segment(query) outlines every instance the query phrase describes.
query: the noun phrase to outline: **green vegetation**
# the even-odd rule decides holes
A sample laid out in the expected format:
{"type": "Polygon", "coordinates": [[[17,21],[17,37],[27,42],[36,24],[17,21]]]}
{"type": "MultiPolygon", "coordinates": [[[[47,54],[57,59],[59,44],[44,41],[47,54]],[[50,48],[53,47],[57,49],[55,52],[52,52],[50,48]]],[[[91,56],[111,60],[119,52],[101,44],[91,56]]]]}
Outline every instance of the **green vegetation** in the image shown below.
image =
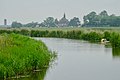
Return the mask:
{"type": "MultiPolygon", "coordinates": [[[[35,40],[31,38],[21,35],[12,33],[12,34],[8,34],[4,33],[6,34],[1,34],[0,37],[0,78],[4,79],[9,78],[15,76],[21,75],[28,74],[32,71],[34,70],[43,69],[48,67],[50,62],[53,58],[53,53],[52,55],[50,51],[48,51],[48,49],[43,42],[35,40]]],[[[25,34],[26,36],[27,32],[26,30],[20,31],[15,31],[13,30],[12,32],[18,33],[20,32],[20,34],[25,34]]],[[[8,31],[7,33],[11,33],[11,32],[12,31],[8,31]]]]}
{"type": "Polygon", "coordinates": [[[71,19],[68,25],[69,26],[73,26],[77,27],[81,25],[79,18],[75,17],[72,19],[71,19]]]}
{"type": "Polygon", "coordinates": [[[53,37],[62,38],[75,39],[86,40],[92,42],[96,42],[98,43],[102,41],[100,40],[104,38],[107,39],[107,41],[110,41],[111,45],[113,48],[120,47],[120,33],[119,35],[120,28],[116,28],[110,27],[112,28],[106,28],[108,27],[102,28],[103,27],[98,28],[92,27],[94,28],[25,28],[13,29],[15,28],[11,29],[2,29],[0,30],[0,34],[5,33],[13,33],[20,34],[33,37],[53,37]]]}
{"type": "Polygon", "coordinates": [[[120,25],[120,16],[117,16],[113,14],[112,15],[108,15],[107,11],[103,10],[105,11],[103,11],[99,14],[97,15],[96,11],[95,13],[94,11],[88,14],[83,17],[84,21],[84,24],[81,26],[92,27],[106,27],[104,26],[110,27],[114,27],[112,26],[117,27],[119,27],[120,25]]]}
{"type": "Polygon", "coordinates": [[[18,28],[22,27],[22,24],[18,22],[15,21],[14,23],[13,21],[11,25],[14,29],[15,27],[18,28]]]}
{"type": "Polygon", "coordinates": [[[66,16],[64,13],[64,15],[59,21],[56,17],[56,19],[53,17],[48,17],[44,20],[42,20],[44,21],[40,23],[36,22],[33,22],[25,24],[20,23],[16,22],[12,22],[12,23],[11,27],[15,28],[16,26],[16,28],[25,27],[65,27],[69,26],[70,28],[70,26],[75,27],[77,27],[81,25],[81,23],[79,19],[80,18],[75,17],[72,19],[70,19],[70,22],[67,18],[66,20],[66,16]]]}
{"type": "Polygon", "coordinates": [[[40,23],[36,22],[33,22],[25,24],[20,23],[16,22],[13,22],[11,26],[11,27],[15,28],[14,27],[18,28],[16,27],[80,27],[78,26],[87,27],[120,27],[120,16],[116,16],[115,14],[108,15],[110,14],[106,13],[108,12],[104,10],[98,14],[97,13],[93,11],[89,13],[83,17],[83,21],[80,21],[78,17],[73,17],[73,18],[69,20],[67,19],[65,13],[64,16],[60,19],[59,19],[52,17],[48,17],[40,23]],[[83,24],[80,23],[83,22],[83,24]]]}
{"type": "Polygon", "coordinates": [[[113,47],[112,52],[113,57],[120,57],[120,48],[114,48],[113,47]]]}
{"type": "MultiPolygon", "coordinates": [[[[94,28],[28,28],[4,29],[0,29],[0,67],[0,77],[3,78],[8,78],[12,76],[17,76],[23,74],[27,74],[36,69],[42,69],[49,65],[49,64],[53,56],[48,50],[46,46],[41,41],[37,41],[33,39],[29,38],[30,37],[49,37],[64,38],[73,39],[84,40],[96,43],[100,43],[101,41],[101,39],[105,39],[111,42],[107,45],[110,46],[113,48],[113,52],[115,52],[115,49],[119,50],[120,46],[120,32],[119,34],[120,28],[96,28],[92,27],[94,28]],[[28,37],[25,36],[30,36],[28,37]],[[19,35],[20,34],[22,35],[19,35]]],[[[115,55],[119,55],[119,53],[117,54],[112,54],[115,55]]]]}

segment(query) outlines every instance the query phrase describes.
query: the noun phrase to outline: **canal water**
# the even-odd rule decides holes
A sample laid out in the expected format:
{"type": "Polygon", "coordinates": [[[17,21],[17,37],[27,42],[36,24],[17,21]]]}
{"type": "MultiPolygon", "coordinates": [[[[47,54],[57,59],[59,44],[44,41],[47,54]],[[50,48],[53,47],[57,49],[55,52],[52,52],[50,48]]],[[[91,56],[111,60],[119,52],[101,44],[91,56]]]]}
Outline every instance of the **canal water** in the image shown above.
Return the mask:
{"type": "MultiPolygon", "coordinates": [[[[44,75],[44,79],[43,80],[120,80],[120,54],[119,50],[112,50],[112,48],[106,48],[104,45],[100,44],[95,44],[84,41],[78,40],[65,39],[53,38],[36,38],[37,40],[41,40],[48,46],[49,50],[54,51],[56,51],[58,55],[58,57],[54,63],[53,64],[46,72],[44,75]]],[[[31,80],[41,80],[43,79],[37,78],[39,79],[36,79],[35,78],[31,80]]],[[[36,76],[38,77],[41,76],[40,74],[36,76]]],[[[32,79],[27,79],[30,80],[32,79]]],[[[23,80],[22,78],[21,80],[23,80]]],[[[27,80],[26,78],[25,80],[27,80]]]]}

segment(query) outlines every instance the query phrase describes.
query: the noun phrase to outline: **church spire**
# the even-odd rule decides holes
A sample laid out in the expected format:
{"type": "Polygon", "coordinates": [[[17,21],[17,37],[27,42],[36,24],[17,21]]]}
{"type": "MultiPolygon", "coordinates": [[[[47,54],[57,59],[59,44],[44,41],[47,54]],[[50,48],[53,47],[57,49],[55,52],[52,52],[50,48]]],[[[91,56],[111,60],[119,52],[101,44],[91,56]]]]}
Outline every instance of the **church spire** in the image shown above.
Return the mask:
{"type": "Polygon", "coordinates": [[[64,18],[66,18],[65,12],[64,14],[64,18]]]}

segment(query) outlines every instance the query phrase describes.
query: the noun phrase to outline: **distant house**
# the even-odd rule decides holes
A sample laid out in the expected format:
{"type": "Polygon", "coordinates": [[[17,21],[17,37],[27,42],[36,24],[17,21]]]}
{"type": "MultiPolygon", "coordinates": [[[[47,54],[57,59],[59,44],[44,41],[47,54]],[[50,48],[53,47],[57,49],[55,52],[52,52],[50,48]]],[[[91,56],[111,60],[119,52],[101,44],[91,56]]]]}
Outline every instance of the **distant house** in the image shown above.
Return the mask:
{"type": "Polygon", "coordinates": [[[64,16],[58,21],[57,26],[60,27],[67,27],[69,23],[68,19],[66,19],[66,16],[64,12],[64,16]]]}

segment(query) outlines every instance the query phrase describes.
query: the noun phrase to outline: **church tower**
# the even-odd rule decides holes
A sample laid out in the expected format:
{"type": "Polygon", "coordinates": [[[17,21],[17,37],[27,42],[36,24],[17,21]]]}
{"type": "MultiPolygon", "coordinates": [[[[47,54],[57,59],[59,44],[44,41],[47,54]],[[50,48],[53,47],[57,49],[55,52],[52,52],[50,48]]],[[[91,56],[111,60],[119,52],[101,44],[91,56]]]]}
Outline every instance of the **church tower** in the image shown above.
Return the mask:
{"type": "Polygon", "coordinates": [[[7,19],[4,19],[4,25],[7,25],[7,19]]]}
{"type": "Polygon", "coordinates": [[[66,18],[66,16],[64,12],[64,17],[62,18],[66,18]]]}
{"type": "Polygon", "coordinates": [[[59,21],[58,24],[59,27],[67,27],[69,23],[69,20],[67,19],[66,18],[65,12],[63,16],[59,21]]]}

